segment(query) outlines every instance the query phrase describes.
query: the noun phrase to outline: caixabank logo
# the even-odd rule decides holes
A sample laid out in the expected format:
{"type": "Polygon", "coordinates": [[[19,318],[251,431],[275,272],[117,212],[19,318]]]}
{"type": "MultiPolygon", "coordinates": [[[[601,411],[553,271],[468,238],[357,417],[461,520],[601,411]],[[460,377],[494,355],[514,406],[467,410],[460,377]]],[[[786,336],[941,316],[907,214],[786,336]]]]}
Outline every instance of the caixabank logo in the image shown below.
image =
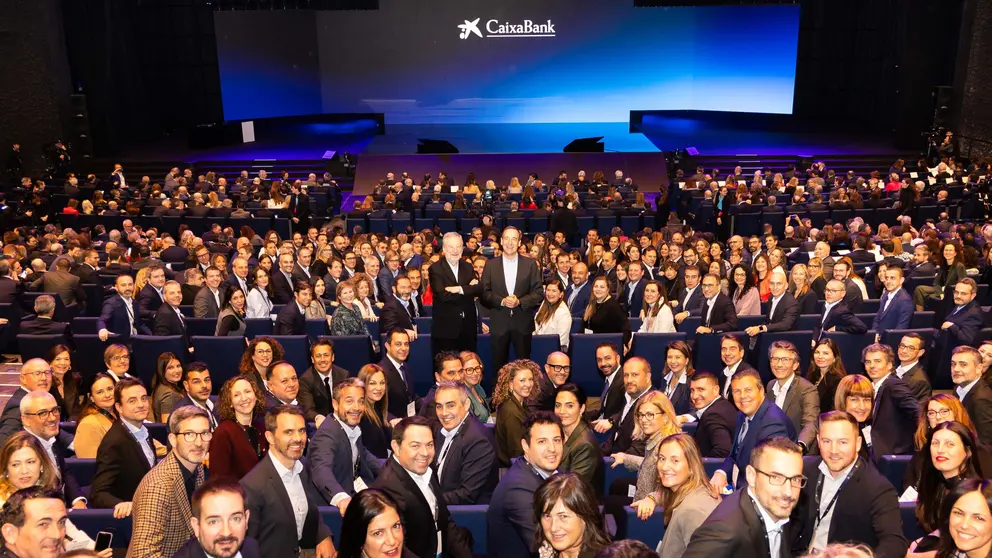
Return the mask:
{"type": "Polygon", "coordinates": [[[490,19],[480,28],[481,17],[473,20],[466,19],[463,24],[458,25],[460,39],[465,40],[474,35],[479,38],[544,38],[556,36],[554,24],[549,18],[546,23],[536,23],[531,20],[525,20],[519,23],[501,22],[496,19],[490,19]]]}

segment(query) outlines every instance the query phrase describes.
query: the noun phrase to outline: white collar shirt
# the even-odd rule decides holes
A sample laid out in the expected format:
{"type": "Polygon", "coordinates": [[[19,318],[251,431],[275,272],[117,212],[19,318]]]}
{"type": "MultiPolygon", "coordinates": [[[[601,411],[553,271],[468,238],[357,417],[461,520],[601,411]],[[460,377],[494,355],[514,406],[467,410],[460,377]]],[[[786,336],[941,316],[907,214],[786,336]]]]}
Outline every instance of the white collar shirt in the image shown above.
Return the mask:
{"type": "Polygon", "coordinates": [[[819,499],[820,507],[816,512],[818,516],[827,511],[820,521],[816,523],[813,537],[812,548],[816,550],[823,550],[829,543],[829,533],[833,512],[836,507],[836,502],[834,498],[850,474],[857,461],[853,462],[836,478],[832,475],[825,462],[821,461],[819,469],[823,476],[822,492],[819,499]],[[833,502],[829,510],[825,508],[833,502]]]}
{"type": "Polygon", "coordinates": [[[774,381],[772,385],[772,390],[775,397],[775,402],[778,407],[784,409],[786,397],[791,386],[795,378],[795,374],[792,374],[784,384],[780,384],[778,380],[774,381]]]}
{"type": "Polygon", "coordinates": [[[295,461],[292,470],[285,468],[279,460],[270,452],[269,456],[275,468],[277,474],[281,480],[287,492],[293,511],[296,525],[297,537],[297,541],[302,537],[303,529],[306,517],[309,510],[309,504],[300,474],[304,468],[299,461],[295,461]]]}

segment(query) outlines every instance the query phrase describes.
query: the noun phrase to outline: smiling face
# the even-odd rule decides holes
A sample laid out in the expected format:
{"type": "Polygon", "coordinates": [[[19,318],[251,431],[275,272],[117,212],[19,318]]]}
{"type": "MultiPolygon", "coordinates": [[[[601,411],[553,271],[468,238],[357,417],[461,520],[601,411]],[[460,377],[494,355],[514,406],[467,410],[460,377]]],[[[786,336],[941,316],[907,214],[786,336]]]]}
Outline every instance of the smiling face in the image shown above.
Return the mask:
{"type": "Polygon", "coordinates": [[[966,461],[971,455],[961,438],[954,432],[948,429],[942,429],[933,433],[930,446],[932,466],[946,478],[950,478],[959,474],[964,470],[966,461]]]}
{"type": "Polygon", "coordinates": [[[253,386],[249,380],[241,378],[234,382],[231,389],[231,396],[232,404],[236,412],[242,415],[252,416],[257,401],[253,386]]]}
{"type": "Polygon", "coordinates": [[[402,440],[398,442],[394,440],[391,444],[396,460],[407,470],[420,475],[425,474],[433,461],[435,450],[432,431],[429,427],[418,425],[409,425],[404,432],[402,440]]]}
{"type": "Polygon", "coordinates": [[[675,439],[659,445],[658,452],[657,473],[662,486],[671,490],[675,490],[689,479],[691,472],[688,461],[681,445],[675,439]]]}
{"type": "Polygon", "coordinates": [[[581,547],[583,542],[586,528],[585,522],[581,517],[571,510],[559,499],[551,508],[541,515],[541,526],[544,537],[561,556],[567,551],[578,551],[581,547]]]}
{"type": "Polygon", "coordinates": [[[560,464],[563,451],[563,438],[561,428],[556,424],[539,423],[532,426],[529,437],[521,440],[521,444],[524,456],[531,465],[548,472],[556,470],[560,464]]]}
{"type": "Polygon", "coordinates": [[[333,409],[336,417],[349,426],[356,426],[360,423],[365,407],[365,390],[360,387],[345,387],[341,389],[338,397],[332,401],[333,409]]]}
{"type": "Polygon", "coordinates": [[[365,543],[362,549],[362,556],[366,558],[398,558],[403,550],[404,534],[404,528],[396,509],[391,507],[387,507],[370,521],[367,530],[365,543]]]}
{"type": "Polygon", "coordinates": [[[789,518],[802,490],[800,486],[794,486],[791,481],[786,481],[779,485],[773,484],[772,479],[794,478],[802,476],[803,466],[802,456],[797,453],[786,452],[776,449],[766,449],[758,459],[757,468],[748,464],[746,473],[749,486],[754,493],[756,498],[761,505],[775,521],[781,521],[789,518]]]}
{"type": "Polygon", "coordinates": [[[592,293],[595,298],[600,301],[604,301],[610,296],[608,281],[603,277],[599,277],[594,281],[592,288],[592,293]]]}
{"type": "Polygon", "coordinates": [[[8,462],[4,475],[8,481],[12,484],[15,490],[19,490],[33,486],[38,483],[42,470],[43,465],[40,457],[32,447],[24,446],[12,453],[8,462]]]}
{"type": "Polygon", "coordinates": [[[971,556],[974,551],[980,551],[992,543],[992,512],[985,497],[981,492],[976,490],[963,495],[953,504],[948,521],[948,530],[958,552],[962,555],[971,556]]]}
{"type": "Polygon", "coordinates": [[[719,384],[711,379],[703,378],[690,380],[690,400],[693,406],[697,410],[701,410],[705,408],[720,396],[720,388],[719,384]]]}
{"type": "Polygon", "coordinates": [[[164,374],[166,380],[174,384],[178,385],[182,379],[183,371],[182,363],[177,359],[170,359],[166,365],[164,374]]]}
{"type": "Polygon", "coordinates": [[[821,455],[829,470],[836,474],[846,469],[857,459],[862,443],[858,427],[846,421],[829,421],[822,424],[818,436],[818,442],[821,455]]]}
{"type": "Polygon", "coordinates": [[[764,400],[764,392],[759,380],[749,376],[731,379],[731,393],[735,404],[740,411],[748,416],[753,416],[764,400]]]}
{"type": "Polygon", "coordinates": [[[510,392],[519,400],[521,401],[529,397],[533,389],[534,379],[532,371],[526,368],[521,367],[515,371],[509,385],[510,392]]]}
{"type": "Polygon", "coordinates": [[[463,397],[460,391],[455,389],[441,389],[436,392],[435,397],[435,407],[436,413],[442,427],[450,431],[454,430],[465,418],[468,414],[470,409],[470,402],[468,397],[463,397]]]}
{"type": "Polygon", "coordinates": [[[813,353],[813,358],[816,365],[822,371],[826,371],[835,362],[836,358],[829,345],[824,343],[817,345],[813,353]]]}
{"type": "Polygon", "coordinates": [[[952,409],[938,400],[934,399],[928,402],[927,411],[927,418],[930,429],[936,428],[937,425],[954,419],[952,409]]]}
{"type": "Polygon", "coordinates": [[[263,370],[271,364],[273,357],[273,350],[270,344],[263,341],[256,344],[252,356],[253,362],[258,369],[263,370]]]}

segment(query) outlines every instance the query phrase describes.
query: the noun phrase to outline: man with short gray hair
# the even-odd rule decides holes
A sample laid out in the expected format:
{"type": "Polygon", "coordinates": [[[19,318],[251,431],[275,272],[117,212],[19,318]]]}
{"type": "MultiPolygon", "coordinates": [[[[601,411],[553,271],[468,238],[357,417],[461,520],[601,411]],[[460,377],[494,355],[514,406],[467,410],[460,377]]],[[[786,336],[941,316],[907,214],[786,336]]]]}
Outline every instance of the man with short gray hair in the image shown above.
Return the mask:
{"type": "Polygon", "coordinates": [[[438,475],[441,496],[446,505],[488,505],[498,480],[498,467],[492,430],[488,428],[469,412],[471,406],[466,386],[462,382],[442,381],[436,387],[433,401],[439,425],[434,431],[435,459],[433,466],[438,475]]]}
{"type": "Polygon", "coordinates": [[[56,304],[53,296],[49,295],[42,295],[36,298],[34,305],[34,310],[36,315],[35,319],[22,321],[20,325],[19,334],[29,335],[70,335],[68,324],[52,320],[56,304]]]}
{"type": "Polygon", "coordinates": [[[478,325],[475,298],[482,294],[482,289],[471,264],[462,259],[463,241],[459,233],[449,232],[444,235],[442,241],[442,258],[430,266],[428,275],[434,298],[432,319],[434,324],[431,334],[433,355],[446,351],[476,351],[478,325]]]}

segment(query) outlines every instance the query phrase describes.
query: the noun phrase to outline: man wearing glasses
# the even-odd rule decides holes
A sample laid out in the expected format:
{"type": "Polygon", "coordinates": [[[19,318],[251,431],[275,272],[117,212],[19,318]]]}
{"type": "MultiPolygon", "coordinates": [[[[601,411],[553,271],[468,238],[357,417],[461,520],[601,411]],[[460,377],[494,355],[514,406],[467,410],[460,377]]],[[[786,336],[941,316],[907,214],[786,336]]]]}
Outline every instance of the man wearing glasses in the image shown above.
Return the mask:
{"type": "Polygon", "coordinates": [[[784,437],[773,437],[762,441],[755,446],[746,469],[747,488],[726,496],[693,535],[682,558],[776,558],[792,555],[789,551],[792,540],[789,522],[791,514],[807,481],[803,473],[802,450],[797,444],[784,437]]]}
{"type": "Polygon", "coordinates": [[[844,302],[846,288],[843,282],[835,279],[828,282],[825,289],[825,307],[820,319],[814,327],[811,346],[815,347],[816,343],[821,339],[826,332],[840,332],[856,334],[863,334],[867,332],[867,327],[861,320],[856,317],[844,302]]]}
{"type": "MultiPolygon", "coordinates": [[[[80,509],[86,509],[86,499],[82,497],[79,485],[72,473],[66,469],[64,456],[67,452],[67,440],[65,436],[60,437],[59,423],[60,419],[60,409],[54,397],[47,391],[37,390],[26,394],[20,402],[21,419],[24,430],[36,437],[41,443],[47,454],[49,460],[56,465],[57,487],[62,493],[67,506],[80,509]]],[[[46,366],[47,375],[51,378],[51,372],[46,366]]]]}
{"type": "Polygon", "coordinates": [[[921,362],[921,358],[925,353],[925,340],[919,333],[910,333],[902,337],[897,348],[897,353],[900,364],[895,369],[896,376],[906,381],[914,395],[921,405],[931,396],[931,385],[928,375],[921,362]]]}
{"type": "Polygon", "coordinates": [[[384,293],[391,293],[394,281],[399,273],[400,267],[400,256],[394,251],[391,250],[387,252],[385,261],[386,267],[380,270],[377,277],[379,292],[384,293]]]}
{"type": "Polygon", "coordinates": [[[540,392],[537,404],[538,410],[549,411],[554,411],[554,406],[558,388],[568,382],[571,370],[570,359],[565,353],[556,351],[550,354],[547,358],[543,375],[538,379],[540,392]]]}
{"type": "Polygon", "coordinates": [[[151,556],[172,556],[194,535],[190,522],[192,515],[191,501],[193,492],[204,482],[204,470],[202,462],[207,453],[212,434],[207,412],[191,405],[175,409],[169,420],[169,442],[173,450],[144,477],[134,494],[132,512],[133,531],[127,554],[128,558],[151,556]]]}
{"type": "Polygon", "coordinates": [[[4,443],[9,436],[22,428],[22,422],[20,405],[22,400],[29,392],[38,391],[48,392],[52,382],[52,372],[48,363],[42,359],[36,358],[28,361],[22,365],[19,378],[20,385],[7,402],[0,417],[0,446],[4,443]]]}
{"type": "Polygon", "coordinates": [[[800,359],[795,346],[787,341],[774,341],[769,348],[769,360],[771,372],[775,378],[768,383],[766,389],[766,398],[771,399],[789,418],[798,435],[797,441],[805,455],[816,439],[817,431],[817,419],[820,413],[820,404],[817,388],[799,374],[800,359]]]}

